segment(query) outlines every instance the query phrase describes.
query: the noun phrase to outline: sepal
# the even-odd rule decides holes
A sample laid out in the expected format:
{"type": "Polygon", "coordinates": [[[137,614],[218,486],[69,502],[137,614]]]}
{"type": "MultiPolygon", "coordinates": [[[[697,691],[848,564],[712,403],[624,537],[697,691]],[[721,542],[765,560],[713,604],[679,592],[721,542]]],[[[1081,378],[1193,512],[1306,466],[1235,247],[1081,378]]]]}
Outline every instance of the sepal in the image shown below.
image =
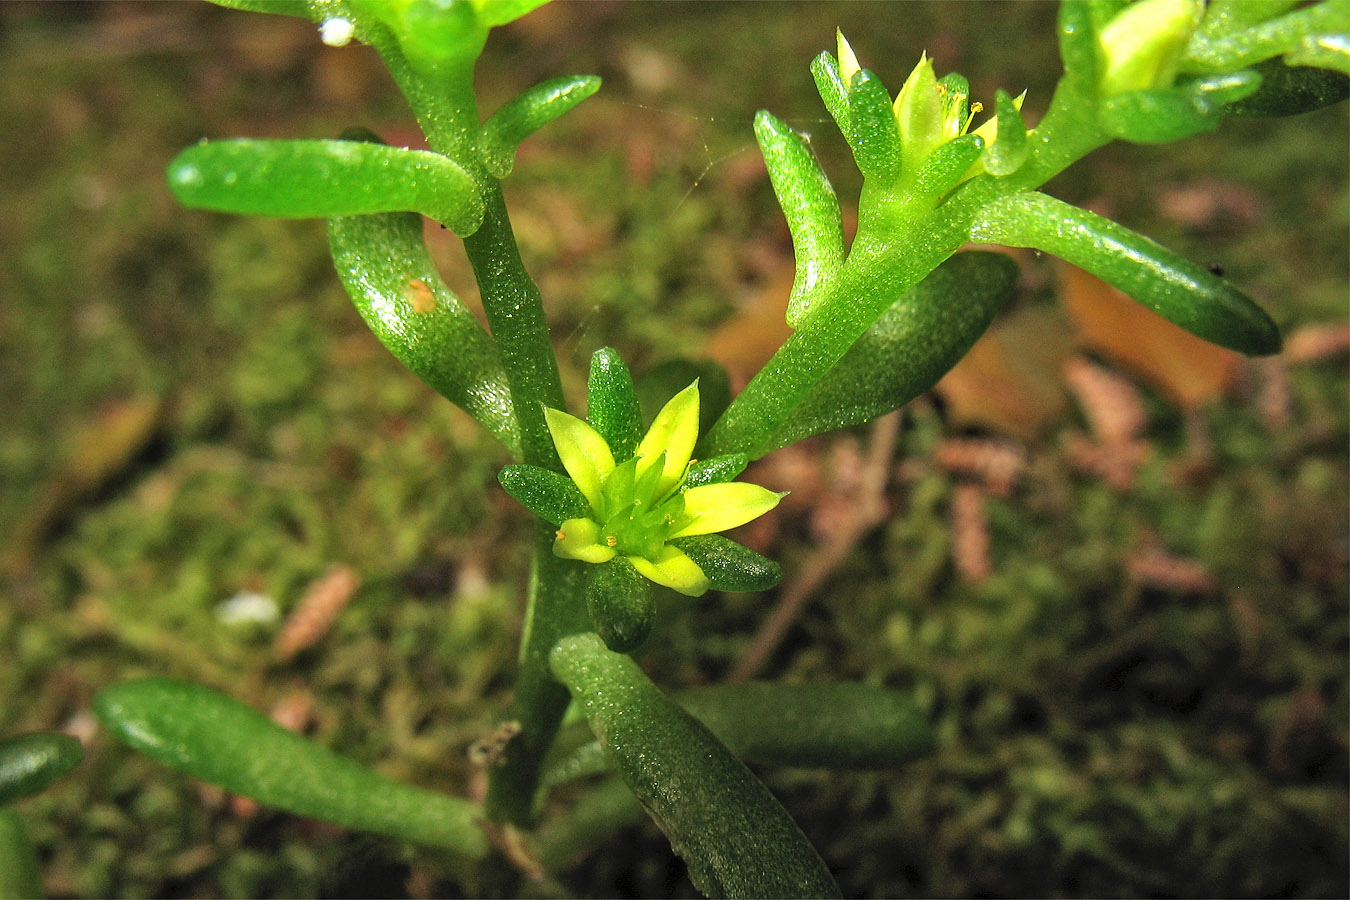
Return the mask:
{"type": "Polygon", "coordinates": [[[684,552],[707,577],[711,589],[732,592],[762,591],[773,587],[780,581],[782,573],[779,564],[732,540],[720,535],[711,534],[673,539],[672,544],[684,552]]]}
{"type": "Polygon", "coordinates": [[[616,459],[625,460],[633,456],[642,433],[642,418],[634,381],[628,368],[614,349],[606,347],[596,351],[592,356],[588,378],[588,404],[587,417],[590,423],[609,445],[616,459]]]}
{"type": "Polygon", "coordinates": [[[655,605],[649,583],[626,557],[618,556],[603,564],[588,567],[585,594],[587,609],[593,627],[610,651],[628,653],[639,647],[648,637],[655,621],[655,605]]]}
{"type": "Polygon", "coordinates": [[[589,511],[589,504],[571,479],[550,470],[526,464],[518,464],[505,466],[498,475],[498,481],[510,496],[518,501],[536,516],[556,526],[567,520],[586,516],[589,511]]]}

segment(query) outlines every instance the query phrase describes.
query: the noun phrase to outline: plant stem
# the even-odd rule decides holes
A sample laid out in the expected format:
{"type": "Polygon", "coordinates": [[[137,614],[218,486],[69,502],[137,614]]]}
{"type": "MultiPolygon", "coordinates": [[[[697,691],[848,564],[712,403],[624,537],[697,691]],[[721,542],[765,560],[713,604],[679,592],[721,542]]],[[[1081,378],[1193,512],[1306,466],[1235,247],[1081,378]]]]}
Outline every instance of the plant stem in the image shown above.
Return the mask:
{"type": "Polygon", "coordinates": [[[566,635],[591,630],[582,599],[582,564],[553,556],[554,529],[541,521],[535,529],[534,560],[514,701],[508,718],[522,726],[519,735],[508,745],[502,766],[492,773],[486,803],[486,814],[491,821],[523,825],[530,821],[543,758],[550,747],[571,697],[568,691],[552,677],[548,667],[548,654],[557,641],[566,635]]]}

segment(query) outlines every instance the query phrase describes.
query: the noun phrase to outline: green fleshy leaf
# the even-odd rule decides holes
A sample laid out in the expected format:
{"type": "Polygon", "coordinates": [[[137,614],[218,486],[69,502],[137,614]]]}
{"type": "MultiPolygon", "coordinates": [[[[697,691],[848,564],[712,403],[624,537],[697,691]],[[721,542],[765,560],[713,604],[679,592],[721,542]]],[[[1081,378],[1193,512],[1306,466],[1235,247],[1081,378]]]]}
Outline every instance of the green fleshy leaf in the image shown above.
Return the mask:
{"type": "Polygon", "coordinates": [[[791,685],[766,682],[718,685],[685,692],[676,697],[677,702],[711,729],[738,757],[757,764],[863,770],[894,769],[932,749],[935,738],[924,714],[910,699],[892,690],[855,683],[816,683],[791,685]]]}
{"type": "Polygon", "coordinates": [[[42,896],[39,863],[36,852],[20,814],[14,809],[0,808],[0,898],[33,898],[42,896]]]}
{"type": "Polygon", "coordinates": [[[685,553],[708,577],[711,589],[729,592],[749,592],[766,590],[775,586],[781,580],[781,568],[777,563],[722,535],[711,534],[673,539],[671,543],[685,553]]]}
{"type": "Polygon", "coordinates": [[[650,587],[651,583],[624,557],[618,556],[606,563],[588,567],[585,595],[587,610],[595,630],[610,650],[620,653],[628,653],[638,648],[649,636],[655,621],[655,604],[650,587]]]}
{"type": "Polygon", "coordinates": [[[83,759],[83,750],[79,741],[65,734],[40,732],[22,735],[0,741],[0,807],[36,793],[53,783],[72,770],[83,759]]]}
{"type": "Polygon", "coordinates": [[[480,19],[488,26],[495,27],[508,23],[522,17],[528,13],[549,2],[549,0],[474,0],[480,19]]]}
{"type": "Polygon", "coordinates": [[[828,51],[822,51],[812,62],[810,69],[822,101],[834,119],[841,133],[848,140],[852,132],[851,116],[848,95],[848,87],[841,78],[838,62],[828,51]]]}
{"type": "Polygon", "coordinates": [[[642,433],[642,417],[635,386],[629,369],[613,348],[602,348],[592,355],[588,381],[588,402],[587,417],[591,425],[605,438],[617,460],[625,460],[633,456],[642,433]]]}
{"type": "Polygon", "coordinates": [[[539,467],[521,464],[505,466],[498,475],[499,482],[508,494],[537,516],[556,526],[569,519],[586,517],[591,511],[585,498],[572,480],[558,473],[539,467]]]}
{"type": "Polygon", "coordinates": [[[689,469],[686,474],[685,485],[689,488],[710,484],[730,482],[748,467],[749,459],[745,453],[731,453],[696,462],[689,469]]]}
{"type": "Polygon", "coordinates": [[[1350,76],[1340,72],[1306,66],[1292,66],[1279,59],[1272,59],[1256,65],[1252,69],[1262,77],[1260,87],[1253,93],[1226,106],[1226,113],[1234,115],[1260,117],[1280,117],[1298,115],[1343,101],[1350,97],[1350,76]]]}
{"type": "Polygon", "coordinates": [[[1319,68],[1336,71],[1343,75],[1350,75],[1350,36],[1343,33],[1325,33],[1305,36],[1284,56],[1291,65],[1319,68]]]}
{"type": "Polygon", "coordinates": [[[874,179],[882,184],[890,184],[900,175],[903,160],[910,161],[908,149],[902,146],[901,137],[889,94],[880,78],[869,70],[863,69],[854,75],[848,89],[849,117],[852,127],[848,137],[858,169],[867,179],[874,179]]]}
{"type": "Polygon", "coordinates": [[[793,326],[808,310],[816,292],[828,283],[843,263],[845,253],[841,210],[833,188],[806,140],[781,121],[766,111],[760,111],[755,118],[754,129],[777,199],[786,219],[793,244],[795,263],[795,274],[787,309],[787,323],[793,326]]]}
{"type": "Polygon", "coordinates": [[[517,456],[521,453],[521,441],[507,377],[497,347],[475,318],[445,286],[427,252],[422,236],[422,219],[415,213],[387,214],[333,219],[328,222],[329,242],[337,273],[360,313],[375,335],[400,361],[436,391],[465,410],[517,456]]]}
{"type": "Polygon", "coordinates": [[[693,883],[708,897],[836,897],[840,895],[827,867],[784,809],[765,787],[699,722],[662,694],[629,657],[608,651],[596,634],[581,634],[562,638],[549,655],[553,673],[573,694],[615,768],[685,860],[693,883]]]}
{"type": "Polygon", "coordinates": [[[455,161],[434,152],[391,147],[365,141],[327,140],[241,140],[208,141],[186,149],[170,164],[167,174],[170,190],[183,205],[220,212],[297,218],[354,216],[374,213],[416,211],[443,224],[462,237],[473,233],[482,222],[485,208],[474,180],[455,161]]]}
{"type": "Polygon", "coordinates": [[[1141,91],[1109,97],[1100,107],[1099,120],[1104,130],[1114,138],[1145,144],[1168,143],[1215,130],[1223,119],[1226,104],[1241,99],[1259,88],[1260,76],[1250,70],[1242,72],[1199,79],[1181,84],[1176,89],[1141,91]]]}
{"type": "Polygon", "coordinates": [[[1265,17],[1263,9],[1259,20],[1231,30],[1227,28],[1208,30],[1202,27],[1188,45],[1182,71],[1206,74],[1222,74],[1239,70],[1278,56],[1284,56],[1291,65],[1311,65],[1345,71],[1342,66],[1333,64],[1337,58],[1350,65],[1350,37],[1346,33],[1346,22],[1350,20],[1350,0],[1323,0],[1274,17],[1265,17]],[[1301,56],[1306,51],[1316,56],[1325,51],[1328,57],[1317,62],[1301,56]]]}
{"type": "Polygon", "coordinates": [[[936,201],[957,186],[980,157],[985,147],[983,138],[973,133],[945,142],[923,160],[915,177],[911,196],[936,201]]]}
{"type": "Polygon", "coordinates": [[[821,432],[863,423],[896,409],[932,387],[974,344],[1009,298],[1016,279],[1016,265],[1005,255],[978,251],[956,254],[936,269],[885,312],[816,385],[767,442],[765,450],[775,449],[821,432]]]}
{"type": "Polygon", "coordinates": [[[1175,254],[1155,242],[1105,218],[1035,191],[1005,197],[984,208],[972,232],[972,239],[1043,250],[1092,273],[1184,329],[1211,342],[1252,356],[1277,353],[1281,345],[1278,329],[1262,309],[1223,279],[1175,254]]]}
{"type": "MultiPolygon", "coordinates": [[[[923,711],[907,697],[893,690],[857,683],[804,683],[749,682],[717,685],[680,692],[671,698],[707,727],[739,759],[753,765],[836,770],[878,771],[898,768],[933,749],[935,737],[923,711]]],[[[543,781],[550,786],[610,771],[610,764],[598,741],[576,746],[552,763],[543,781]]]]}
{"type": "Polygon", "coordinates": [[[1066,77],[1085,85],[1096,85],[1101,71],[1100,47],[1097,30],[1093,23],[1091,9],[1086,3],[1064,2],[1059,5],[1057,27],[1060,53],[1066,77]]]}
{"type": "Polygon", "coordinates": [[[1003,176],[1013,173],[1024,163],[1029,154],[1026,126],[1016,101],[1002,89],[996,92],[995,107],[995,119],[997,123],[997,133],[993,143],[984,151],[984,168],[992,175],[1003,176]]]}
{"type": "Polygon", "coordinates": [[[485,165],[491,174],[498,178],[505,178],[512,170],[517,146],[540,128],[559,117],[595,93],[600,88],[600,77],[591,75],[572,75],[551,79],[527,89],[503,105],[483,126],[480,143],[480,150],[485,165]]]}
{"type": "Polygon", "coordinates": [[[474,803],[394,781],[274,723],[265,716],[223,694],[198,685],[167,679],[152,678],[121,684],[103,691],[93,703],[98,718],[118,739],[168,767],[288,812],[422,844],[446,848],[473,859],[486,856],[489,846],[480,825],[481,811],[474,803]]]}

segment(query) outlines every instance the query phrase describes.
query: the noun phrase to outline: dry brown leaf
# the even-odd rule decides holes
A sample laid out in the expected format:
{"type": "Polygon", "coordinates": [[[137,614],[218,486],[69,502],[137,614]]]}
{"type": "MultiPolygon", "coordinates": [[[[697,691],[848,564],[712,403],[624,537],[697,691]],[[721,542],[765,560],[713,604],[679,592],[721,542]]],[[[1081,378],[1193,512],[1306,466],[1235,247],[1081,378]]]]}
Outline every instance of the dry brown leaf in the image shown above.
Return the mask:
{"type": "Polygon", "coordinates": [[[1062,319],[1044,308],[1031,307],[1017,310],[999,320],[974,346],[968,355],[939,382],[935,389],[947,405],[949,422],[956,426],[978,425],[1011,437],[1030,440],[1062,415],[1067,405],[1058,372],[1071,349],[1070,335],[1062,319]]]}
{"type": "Polygon", "coordinates": [[[1099,279],[1076,267],[1061,265],[1060,270],[1061,292],[1064,305],[1077,325],[1082,343],[1145,379],[1184,409],[1197,409],[1222,395],[1238,376],[1242,359],[1238,353],[1217,346],[1188,333],[1099,279]]]}

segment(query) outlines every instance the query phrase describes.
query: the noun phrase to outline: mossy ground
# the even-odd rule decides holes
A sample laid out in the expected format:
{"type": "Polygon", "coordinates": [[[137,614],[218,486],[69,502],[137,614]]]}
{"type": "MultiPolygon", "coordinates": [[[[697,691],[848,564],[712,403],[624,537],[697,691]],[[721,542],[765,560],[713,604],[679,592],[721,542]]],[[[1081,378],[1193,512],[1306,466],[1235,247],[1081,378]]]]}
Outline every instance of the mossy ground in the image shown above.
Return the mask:
{"type": "MultiPolygon", "coordinates": [[[[8,553],[0,603],[0,734],[63,727],[90,733],[89,760],[70,778],[22,807],[41,854],[52,896],[436,895],[456,890],[435,854],[239,806],[116,746],[89,720],[89,700],[105,684],[151,672],[201,680],[263,709],[300,689],[313,699],[312,736],[399,777],[462,793],[474,776],[464,754],[507,699],[521,612],[526,517],[494,485],[503,451],[397,365],[367,333],[328,268],[321,223],[234,219],[175,208],[161,174],[176,150],[205,136],[327,137],[360,122],[400,144],[417,140],[403,107],[367,49],[323,49],[309,24],[190,5],[6,5],[0,12],[0,298],[0,524],[8,553]],[[223,625],[219,604],[245,590],[292,608],[307,584],[340,561],[364,579],[331,632],[291,663],[272,660],[274,628],[223,625]]],[[[957,479],[932,464],[935,445],[958,430],[941,403],[921,402],[907,415],[888,495],[894,514],[857,544],[770,662],[769,677],[858,679],[913,692],[934,716],[940,748],[903,772],[879,774],[764,773],[837,873],[846,895],[1344,896],[1347,892],[1347,392],[1344,356],[1292,368],[1283,426],[1238,386],[1189,416],[1146,389],[1151,456],[1131,489],[1118,491],[1068,464],[1069,412],[1025,445],[1029,469],[1011,496],[987,500],[993,575],[975,583],[953,568],[948,510],[957,479]],[[1129,557],[1146,539],[1208,567],[1218,587],[1189,593],[1129,577],[1129,557]],[[1210,448],[1198,475],[1178,477],[1204,443],[1210,448]]],[[[549,7],[493,38],[482,71],[485,109],[536,79],[574,71],[604,75],[606,89],[525,147],[507,187],[524,253],[546,296],[569,388],[579,387],[590,351],[613,344],[638,372],[675,355],[702,353],[707,337],[772,290],[791,253],[748,129],[758,107],[810,131],[846,205],[858,183],[811,87],[807,64],[841,25],[861,57],[895,88],[921,49],[970,76],[976,98],[1029,87],[1028,110],[1045,101],[1058,69],[1047,4],[731,4],[549,7]]],[[[1173,148],[1108,147],[1051,186],[1072,202],[1109,201],[1121,220],[1200,260],[1216,259],[1286,327],[1347,318],[1346,112],[1344,107],[1293,121],[1237,123],[1173,148]],[[1159,212],[1165,191],[1200,182],[1239,187],[1256,211],[1222,227],[1159,212]]],[[[672,687],[716,680],[733,668],[776,595],[709,597],[673,620],[643,662],[672,687]]],[[[655,829],[635,826],[564,880],[582,895],[691,892],[655,829]]],[[[787,506],[764,546],[794,576],[829,535],[821,508],[865,429],[791,450],[798,475],[823,482],[817,505],[787,506]]],[[[1032,259],[1023,308],[1057,309],[1046,266],[1032,259]]],[[[471,300],[471,280],[451,241],[432,235],[448,281],[471,300]]]]}

